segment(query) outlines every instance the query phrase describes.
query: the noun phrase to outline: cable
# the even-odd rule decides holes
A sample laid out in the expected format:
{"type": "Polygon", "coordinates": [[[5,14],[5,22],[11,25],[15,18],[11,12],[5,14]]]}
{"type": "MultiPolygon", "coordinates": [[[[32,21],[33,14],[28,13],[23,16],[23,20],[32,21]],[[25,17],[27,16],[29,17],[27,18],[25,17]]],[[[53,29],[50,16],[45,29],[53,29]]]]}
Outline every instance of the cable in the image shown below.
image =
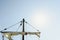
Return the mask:
{"type": "Polygon", "coordinates": [[[16,31],[18,31],[18,30],[21,26],[23,24],[20,24],[16,31]]]}
{"type": "Polygon", "coordinates": [[[26,23],[32,27],[36,30],[38,31],[40,30],[38,30],[33,26],[27,22],[24,23],[26,23]]]}
{"type": "MultiPolygon", "coordinates": [[[[0,29],[1,27],[6,27],[1,25],[0,29]]],[[[3,29],[4,28],[2,28],[2,29],[3,29]]],[[[1,29],[0,30],[1,32],[1,29]]]]}
{"type": "Polygon", "coordinates": [[[8,29],[20,23],[19,21],[18,23],[17,23],[6,28],[3,28],[5,29],[1,31],[3,31],[8,29]]]}

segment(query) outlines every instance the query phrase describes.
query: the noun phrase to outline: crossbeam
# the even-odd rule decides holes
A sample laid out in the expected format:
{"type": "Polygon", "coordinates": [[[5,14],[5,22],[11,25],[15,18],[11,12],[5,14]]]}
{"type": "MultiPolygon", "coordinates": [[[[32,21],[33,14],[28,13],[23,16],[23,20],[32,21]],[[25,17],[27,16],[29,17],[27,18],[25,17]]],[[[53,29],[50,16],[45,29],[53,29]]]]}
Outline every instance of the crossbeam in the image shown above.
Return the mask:
{"type": "Polygon", "coordinates": [[[3,33],[6,37],[11,36],[20,35],[18,34],[23,35],[29,35],[27,34],[34,35],[38,35],[36,36],[40,37],[39,33],[40,35],[40,32],[11,32],[8,31],[4,32],[0,32],[3,33]]]}

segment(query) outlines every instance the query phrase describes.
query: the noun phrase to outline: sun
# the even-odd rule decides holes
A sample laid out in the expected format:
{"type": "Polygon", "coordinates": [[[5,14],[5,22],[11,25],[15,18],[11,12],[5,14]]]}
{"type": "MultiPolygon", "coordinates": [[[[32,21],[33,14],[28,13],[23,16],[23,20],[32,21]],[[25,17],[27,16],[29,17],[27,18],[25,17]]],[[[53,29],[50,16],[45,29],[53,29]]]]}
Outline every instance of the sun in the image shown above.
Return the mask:
{"type": "Polygon", "coordinates": [[[47,22],[47,20],[46,15],[42,14],[36,14],[32,16],[32,23],[37,26],[38,24],[38,26],[42,26],[46,24],[47,22]]]}

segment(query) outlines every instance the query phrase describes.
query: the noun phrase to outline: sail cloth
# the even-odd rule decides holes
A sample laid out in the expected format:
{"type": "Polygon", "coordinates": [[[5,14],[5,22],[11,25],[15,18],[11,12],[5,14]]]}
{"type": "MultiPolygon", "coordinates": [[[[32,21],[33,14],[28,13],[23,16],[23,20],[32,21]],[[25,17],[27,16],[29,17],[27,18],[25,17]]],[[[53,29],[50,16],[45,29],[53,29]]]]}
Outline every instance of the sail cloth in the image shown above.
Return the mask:
{"type": "Polygon", "coordinates": [[[4,32],[0,32],[4,34],[4,36],[8,37],[7,38],[11,36],[15,36],[20,34],[21,35],[38,35],[36,36],[40,37],[40,32],[13,32],[8,31],[4,32]]]}
{"type": "Polygon", "coordinates": [[[6,37],[10,40],[12,40],[11,36],[22,35],[29,35],[27,34],[32,35],[37,35],[40,39],[40,32],[13,32],[8,31],[4,32],[0,32],[3,33],[5,37],[6,37]]]}

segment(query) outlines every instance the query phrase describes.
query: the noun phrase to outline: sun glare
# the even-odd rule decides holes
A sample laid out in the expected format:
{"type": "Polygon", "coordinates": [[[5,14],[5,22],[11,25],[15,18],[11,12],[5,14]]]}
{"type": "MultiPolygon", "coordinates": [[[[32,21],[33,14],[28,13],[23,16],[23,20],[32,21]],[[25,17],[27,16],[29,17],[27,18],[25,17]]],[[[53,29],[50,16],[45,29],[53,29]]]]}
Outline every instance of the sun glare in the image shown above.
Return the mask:
{"type": "Polygon", "coordinates": [[[42,14],[37,14],[33,16],[32,19],[32,23],[37,26],[38,24],[38,26],[42,26],[46,24],[47,22],[47,20],[46,15],[42,14]]]}

